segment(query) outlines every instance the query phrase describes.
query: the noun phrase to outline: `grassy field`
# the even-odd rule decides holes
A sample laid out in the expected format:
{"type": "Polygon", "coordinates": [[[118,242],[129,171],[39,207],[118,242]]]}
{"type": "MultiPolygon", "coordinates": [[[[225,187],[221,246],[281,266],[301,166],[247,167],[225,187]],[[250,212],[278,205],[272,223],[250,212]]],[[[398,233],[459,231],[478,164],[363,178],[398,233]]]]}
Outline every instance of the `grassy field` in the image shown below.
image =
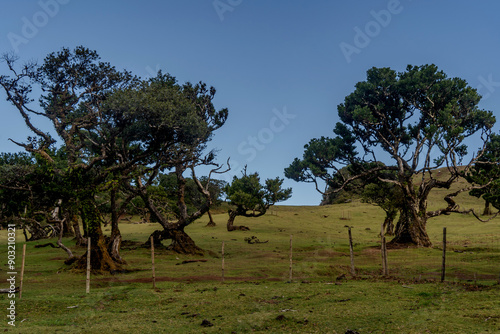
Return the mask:
{"type": "MultiPolygon", "coordinates": [[[[497,282],[500,271],[500,217],[484,224],[469,215],[454,215],[429,219],[428,230],[434,248],[389,249],[389,277],[381,277],[379,229],[384,215],[378,207],[354,201],[348,204],[322,207],[276,207],[268,214],[257,219],[237,218],[235,224],[249,226],[252,230],[227,232],[225,226],[227,215],[215,214],[216,228],[205,227],[208,219],[204,218],[185,229],[206,252],[205,257],[191,257],[172,254],[162,249],[156,249],[156,290],[152,289],[150,250],[138,247],[159,224],[121,223],[121,231],[126,242],[122,250],[129,272],[115,275],[93,273],[90,294],[85,294],[85,274],[68,270],[63,264],[66,254],[59,249],[33,247],[46,241],[28,243],[23,298],[16,303],[16,328],[9,326],[4,315],[0,328],[12,333],[143,333],[250,333],[257,332],[280,333],[345,333],[349,330],[361,333],[500,333],[500,286],[497,282]],[[442,250],[440,233],[446,225],[448,232],[447,274],[445,283],[439,283],[442,250]],[[352,226],[357,276],[349,275],[349,249],[346,225],[352,226]],[[290,235],[293,235],[293,280],[289,282],[289,257],[290,235]],[[225,281],[221,282],[221,246],[223,240],[225,244],[225,281]],[[250,244],[244,240],[253,236],[264,243],[250,244]],[[202,260],[207,261],[181,264],[185,260],[202,260]]],[[[7,246],[0,250],[2,260],[0,288],[7,287],[7,246]]],[[[462,203],[482,208],[473,198],[464,197],[462,203]]],[[[9,302],[6,294],[0,294],[4,314],[9,302]]],[[[85,250],[76,248],[68,238],[65,242],[78,254],[83,254],[85,250]]],[[[6,230],[0,232],[0,245],[6,245],[6,230]]],[[[438,207],[443,204],[429,202],[430,207],[438,207]]],[[[23,238],[18,230],[18,242],[23,238]]]]}

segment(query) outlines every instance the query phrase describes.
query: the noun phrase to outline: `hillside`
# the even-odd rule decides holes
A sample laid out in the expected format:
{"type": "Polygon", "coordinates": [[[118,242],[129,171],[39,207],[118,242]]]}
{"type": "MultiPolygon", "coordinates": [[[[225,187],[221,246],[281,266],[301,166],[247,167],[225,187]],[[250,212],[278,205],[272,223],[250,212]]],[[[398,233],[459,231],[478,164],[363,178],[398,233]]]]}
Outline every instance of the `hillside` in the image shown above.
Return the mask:
{"type": "MultiPolygon", "coordinates": [[[[185,229],[206,253],[202,258],[173,254],[161,248],[155,249],[156,290],[151,287],[151,250],[139,247],[152,231],[159,228],[159,224],[139,224],[139,217],[120,224],[123,237],[122,255],[127,262],[127,273],[91,275],[91,293],[85,294],[85,273],[70,271],[64,266],[65,252],[56,248],[34,248],[48,240],[28,243],[22,300],[17,300],[17,333],[51,333],[58,331],[73,333],[115,332],[119,333],[142,332],[161,333],[167,328],[169,333],[245,333],[249,332],[274,333],[345,333],[349,327],[360,333],[437,332],[471,333],[494,332],[499,328],[498,313],[500,293],[497,283],[500,259],[500,217],[488,223],[480,223],[469,215],[440,216],[428,221],[428,230],[435,247],[388,250],[389,277],[381,277],[379,226],[383,219],[383,211],[374,206],[355,201],[348,204],[324,206],[277,206],[264,216],[256,219],[238,217],[235,223],[250,226],[250,231],[226,232],[227,214],[215,214],[216,228],[205,227],[208,220],[206,216],[185,229]],[[439,284],[442,251],[441,246],[442,229],[446,226],[448,230],[446,283],[439,284]],[[346,225],[352,226],[356,278],[350,275],[349,248],[346,225]],[[224,242],[224,283],[221,274],[222,242],[224,242]],[[290,243],[293,250],[292,279],[290,284],[290,243]],[[263,243],[247,243],[249,238],[263,243]]],[[[75,247],[73,240],[63,239],[76,254],[83,254],[84,249],[75,247]]],[[[7,230],[0,232],[0,243],[6,244],[7,230]]],[[[6,282],[6,271],[1,269],[0,280],[6,282]]],[[[16,249],[22,249],[19,237],[16,249]]],[[[0,299],[8,299],[4,293],[0,299]]]]}

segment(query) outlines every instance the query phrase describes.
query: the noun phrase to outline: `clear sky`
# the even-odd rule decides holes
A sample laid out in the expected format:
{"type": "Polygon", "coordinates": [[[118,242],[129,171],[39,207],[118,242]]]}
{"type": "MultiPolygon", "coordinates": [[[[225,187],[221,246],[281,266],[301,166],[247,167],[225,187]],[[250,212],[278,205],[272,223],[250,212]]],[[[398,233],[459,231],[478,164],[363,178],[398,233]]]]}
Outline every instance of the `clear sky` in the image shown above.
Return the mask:
{"type": "MultiPolygon", "coordinates": [[[[215,104],[217,108],[228,107],[230,114],[225,126],[216,133],[211,146],[220,149],[219,161],[223,162],[230,156],[233,166],[247,164],[249,172],[258,171],[263,178],[284,176],[283,170],[296,157],[301,157],[304,145],[313,137],[333,136],[332,129],[338,120],[337,107],[354,88],[355,83],[365,79],[367,70],[372,67],[389,67],[402,72],[407,64],[418,65],[433,63],[450,76],[464,78],[484,96],[480,107],[491,110],[499,117],[500,95],[500,36],[500,1],[360,0],[353,1],[301,0],[185,0],[143,1],[50,0],[26,1],[3,1],[0,16],[0,52],[16,51],[21,60],[42,60],[48,53],[81,45],[97,51],[105,61],[143,77],[152,76],[160,69],[177,77],[180,82],[201,80],[217,89],[215,104]]],[[[0,102],[0,152],[20,151],[8,138],[23,141],[30,134],[16,111],[2,98],[0,102]]],[[[284,204],[295,205],[317,205],[322,197],[311,184],[299,184],[286,179],[285,185],[293,188],[293,197],[284,204]]],[[[5,64],[0,64],[0,73],[6,73],[5,64]]],[[[232,172],[240,174],[237,167],[232,172]]]]}

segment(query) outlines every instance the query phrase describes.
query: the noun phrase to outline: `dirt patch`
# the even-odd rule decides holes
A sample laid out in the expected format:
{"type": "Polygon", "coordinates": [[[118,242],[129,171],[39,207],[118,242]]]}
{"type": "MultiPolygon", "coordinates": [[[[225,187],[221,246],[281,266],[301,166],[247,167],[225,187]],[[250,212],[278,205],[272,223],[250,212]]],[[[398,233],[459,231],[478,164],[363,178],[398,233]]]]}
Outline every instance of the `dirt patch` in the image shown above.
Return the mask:
{"type": "MultiPolygon", "coordinates": [[[[458,278],[459,280],[472,282],[473,281],[498,280],[498,276],[494,274],[477,274],[474,278],[474,274],[461,272],[460,271],[456,271],[454,272],[450,272],[446,274],[446,278],[445,279],[451,280],[455,278],[458,278]]],[[[440,278],[441,274],[441,272],[428,272],[420,274],[424,277],[433,277],[440,278]]]]}
{"type": "Polygon", "coordinates": [[[343,253],[329,250],[319,250],[315,253],[319,256],[331,258],[336,257],[344,256],[347,254],[343,253]]]}
{"type": "MultiPolygon", "coordinates": [[[[412,243],[405,244],[388,242],[387,243],[386,245],[387,249],[410,249],[423,248],[415,244],[410,244],[412,243]]],[[[433,248],[431,247],[430,247],[428,248],[433,248]]],[[[380,247],[379,248],[380,250],[380,247]]]]}
{"type": "Polygon", "coordinates": [[[370,255],[375,255],[380,256],[381,251],[380,247],[368,247],[362,250],[363,254],[370,255]]]}

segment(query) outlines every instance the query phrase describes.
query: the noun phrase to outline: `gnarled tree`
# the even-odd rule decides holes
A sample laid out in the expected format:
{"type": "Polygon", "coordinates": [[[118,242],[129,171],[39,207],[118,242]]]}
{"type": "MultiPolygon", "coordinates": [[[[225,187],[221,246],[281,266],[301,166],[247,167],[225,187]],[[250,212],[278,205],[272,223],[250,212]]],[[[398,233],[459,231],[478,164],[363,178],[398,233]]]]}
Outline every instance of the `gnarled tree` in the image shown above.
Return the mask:
{"type": "Polygon", "coordinates": [[[367,80],[357,83],[354,92],[347,96],[344,102],[338,106],[338,115],[342,123],[338,123],[334,131],[338,137],[314,139],[305,147],[303,159],[295,159],[285,171],[286,176],[297,181],[313,182],[320,192],[319,181],[323,180],[327,186],[343,165],[361,166],[358,173],[344,179],[341,186],[330,191],[338,191],[353,181],[381,171],[395,171],[396,179],[379,178],[381,181],[393,184],[399,188],[403,203],[393,243],[411,243],[422,246],[432,246],[426,230],[427,218],[454,212],[465,212],[455,202],[454,197],[465,189],[450,193],[445,199],[448,205],[440,210],[428,211],[427,200],[430,192],[436,188],[448,189],[461,177],[483,156],[495,119],[491,111],[482,110],[478,106],[481,96],[462,79],[448,77],[434,65],[407,66],[406,71],[399,73],[389,68],[373,68],[367,71],[367,80]],[[483,145],[471,158],[467,151],[467,139],[472,137],[483,145]],[[449,172],[447,179],[443,180],[437,177],[436,169],[446,167],[449,172]],[[384,161],[388,165],[362,168],[366,162],[384,161]],[[355,151],[355,145],[361,150],[361,154],[355,151]]]}
{"type": "MultiPolygon", "coordinates": [[[[0,76],[0,84],[3,88],[9,101],[13,104],[35,137],[31,137],[24,143],[11,140],[29,152],[36,154],[43,159],[48,175],[55,175],[60,181],[60,187],[64,187],[63,198],[55,199],[54,207],[59,206],[64,215],[73,218],[78,212],[85,223],[86,233],[92,240],[92,269],[97,270],[115,271],[121,269],[121,260],[109,254],[106,240],[101,229],[102,216],[95,204],[95,196],[101,185],[120,172],[126,170],[129,166],[115,159],[115,149],[122,146],[118,136],[121,130],[116,122],[112,126],[102,112],[102,105],[109,93],[118,88],[127,86],[135,82],[134,78],[127,72],[118,71],[108,63],[100,61],[96,52],[83,47],[78,47],[72,51],[65,48],[60,51],[48,55],[41,66],[31,62],[18,69],[15,64],[16,58],[8,55],[3,57],[10,71],[10,76],[4,75],[0,76]],[[65,160],[65,164],[62,168],[51,155],[51,148],[56,145],[57,139],[51,136],[55,133],[61,142],[65,160]],[[44,118],[53,126],[51,132],[42,130],[34,121],[33,116],[44,118]],[[38,107],[33,105],[34,99],[32,95],[35,89],[41,91],[38,107]],[[110,127],[115,130],[109,132],[110,127]]],[[[86,257],[85,253],[78,262],[81,267],[85,267],[86,257]]]]}
{"type": "MultiPolygon", "coordinates": [[[[194,85],[187,83],[179,85],[174,77],[160,72],[156,77],[142,82],[137,86],[115,91],[106,102],[106,114],[113,115],[120,123],[131,124],[128,132],[122,136],[134,144],[139,155],[143,153],[148,155],[143,164],[133,168],[134,177],[131,182],[123,183],[131,196],[140,196],[151,215],[164,229],[155,231],[152,235],[155,244],[161,245],[162,240],[169,239],[173,242],[167,248],[180,253],[203,253],[185,231],[186,227],[207,212],[212,204],[212,197],[209,190],[210,176],[214,173],[221,173],[223,168],[215,163],[215,155],[213,151],[205,153],[206,147],[214,132],[224,124],[228,113],[227,109],[216,110],[212,102],[216,92],[213,87],[208,88],[203,82],[194,85]],[[156,201],[151,187],[157,180],[159,173],[170,169],[175,175],[176,182],[175,221],[170,221],[160,207],[168,204],[156,201]],[[187,181],[185,175],[187,171],[191,172],[191,179],[204,199],[198,201],[194,210],[189,213],[186,201],[186,187],[187,181]],[[195,171],[200,166],[212,166],[213,168],[204,183],[197,177],[195,171]]],[[[119,157],[125,160],[130,159],[130,154],[119,157]]],[[[149,238],[144,245],[149,245],[149,238]]]]}

